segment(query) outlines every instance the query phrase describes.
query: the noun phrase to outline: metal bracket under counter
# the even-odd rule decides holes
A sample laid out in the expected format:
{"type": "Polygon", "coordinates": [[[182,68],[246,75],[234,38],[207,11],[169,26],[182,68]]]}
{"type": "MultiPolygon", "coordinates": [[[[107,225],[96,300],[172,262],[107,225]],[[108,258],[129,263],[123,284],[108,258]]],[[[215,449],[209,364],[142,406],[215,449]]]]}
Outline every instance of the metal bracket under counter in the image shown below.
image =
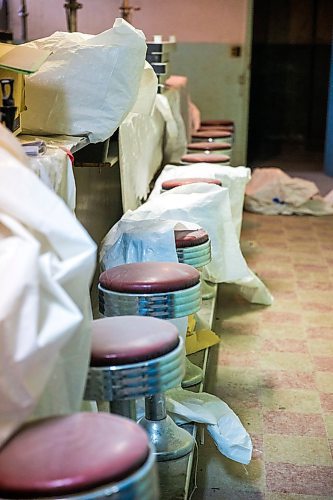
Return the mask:
{"type": "MultiPolygon", "coordinates": [[[[162,462],[157,462],[160,485],[160,496],[161,500],[189,500],[196,485],[196,477],[197,457],[199,452],[200,442],[192,451],[189,455],[174,460],[162,462]]],[[[209,353],[209,348],[190,355],[189,358],[193,363],[199,366],[203,369],[203,381],[196,386],[191,387],[186,389],[195,392],[202,392],[205,384],[205,377],[209,353]]],[[[214,285],[214,296],[210,299],[203,301],[202,306],[199,312],[200,318],[206,322],[211,328],[213,323],[216,302],[217,286],[219,285],[214,285]]],[[[192,434],[193,437],[198,441],[197,436],[199,428],[199,424],[189,423],[182,427],[192,434]]]]}
{"type": "Polygon", "coordinates": [[[88,143],[82,148],[72,151],[74,155],[74,166],[77,168],[97,167],[99,168],[112,167],[119,161],[118,148],[118,137],[115,133],[111,138],[99,143],[88,143]]]}

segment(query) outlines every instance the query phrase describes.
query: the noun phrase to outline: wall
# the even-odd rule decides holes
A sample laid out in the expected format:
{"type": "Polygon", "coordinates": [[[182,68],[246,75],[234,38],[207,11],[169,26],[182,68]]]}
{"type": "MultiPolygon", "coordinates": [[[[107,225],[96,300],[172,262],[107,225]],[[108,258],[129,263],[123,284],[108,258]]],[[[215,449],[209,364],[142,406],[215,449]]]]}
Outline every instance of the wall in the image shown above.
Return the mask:
{"type": "MultiPolygon", "coordinates": [[[[177,40],[177,51],[172,54],[172,73],[189,76],[189,89],[193,100],[201,110],[203,118],[232,118],[236,123],[237,132],[233,160],[235,165],[245,163],[246,153],[250,47],[250,25],[252,0],[132,0],[132,4],[141,9],[133,12],[132,23],[144,31],[148,39],[157,33],[164,36],[175,35],[177,40]],[[231,51],[233,45],[241,48],[239,57],[233,57],[231,51]]],[[[27,0],[28,16],[28,38],[33,39],[47,36],[57,30],[66,30],[65,11],[63,7],[64,0],[27,0]]],[[[115,17],[119,16],[120,0],[80,0],[83,6],[78,12],[78,31],[90,33],[97,33],[111,27],[115,17]]],[[[10,21],[16,39],[20,37],[20,21],[17,15],[20,0],[10,0],[10,21]]]]}

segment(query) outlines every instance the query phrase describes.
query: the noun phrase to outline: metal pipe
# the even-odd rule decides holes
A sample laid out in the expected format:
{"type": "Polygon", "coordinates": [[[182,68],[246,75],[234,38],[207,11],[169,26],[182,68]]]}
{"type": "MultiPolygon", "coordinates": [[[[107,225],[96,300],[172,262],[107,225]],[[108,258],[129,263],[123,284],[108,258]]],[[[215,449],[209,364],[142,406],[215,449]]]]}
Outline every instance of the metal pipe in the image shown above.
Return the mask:
{"type": "Polygon", "coordinates": [[[166,405],[165,396],[163,393],[159,393],[152,396],[145,398],[145,419],[152,421],[157,421],[162,420],[167,416],[166,409],[166,405]]]}
{"type": "Polygon", "coordinates": [[[21,0],[21,6],[19,10],[18,11],[18,16],[21,17],[21,38],[23,42],[27,42],[27,20],[28,14],[26,6],[26,2],[25,0],[21,0]]]}
{"type": "Polygon", "coordinates": [[[81,4],[75,0],[67,0],[63,7],[66,9],[67,28],[69,32],[76,32],[77,30],[77,10],[82,8],[82,4],[81,4]]]}
{"type": "Polygon", "coordinates": [[[123,0],[122,4],[119,8],[121,15],[122,18],[128,22],[131,23],[131,17],[132,11],[136,11],[140,10],[140,7],[131,6],[129,3],[129,0],[123,0]]]}
{"type": "Polygon", "coordinates": [[[129,418],[136,421],[136,407],[135,400],[117,400],[113,401],[110,401],[110,412],[113,413],[129,418]]]}

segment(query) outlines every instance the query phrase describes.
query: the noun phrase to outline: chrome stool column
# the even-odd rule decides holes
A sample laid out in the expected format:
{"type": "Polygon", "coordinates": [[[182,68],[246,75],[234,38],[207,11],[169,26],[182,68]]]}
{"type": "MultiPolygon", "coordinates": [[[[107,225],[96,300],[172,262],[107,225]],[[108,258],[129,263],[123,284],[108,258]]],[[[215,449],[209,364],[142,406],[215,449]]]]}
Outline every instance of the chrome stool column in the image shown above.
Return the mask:
{"type": "Polygon", "coordinates": [[[8,441],[0,451],[0,495],[2,499],[17,498],[72,500],[90,500],[110,498],[112,500],[155,500],[159,498],[159,491],[155,460],[146,433],[134,422],[119,416],[102,413],[78,413],[72,415],[48,418],[34,422],[23,428],[8,441]]]}
{"type": "Polygon", "coordinates": [[[140,420],[140,424],[145,428],[155,449],[155,454],[158,461],[163,461],[181,457],[189,453],[193,449],[194,441],[190,434],[176,425],[166,412],[164,392],[180,384],[185,373],[184,358],[184,346],[182,338],[178,336],[178,329],[170,322],[151,317],[133,316],[116,316],[93,321],[92,352],[85,393],[85,400],[109,401],[111,412],[118,413],[135,419],[135,399],[145,398],[145,417],[140,420]]]}
{"type": "Polygon", "coordinates": [[[230,157],[232,152],[232,145],[227,142],[209,142],[193,142],[187,145],[187,153],[196,153],[208,155],[217,154],[224,154],[230,157]]]}
{"type": "Polygon", "coordinates": [[[233,134],[229,131],[221,130],[209,129],[207,130],[203,130],[192,133],[192,142],[201,142],[203,141],[208,142],[213,142],[228,143],[232,144],[233,140],[233,134]]]}

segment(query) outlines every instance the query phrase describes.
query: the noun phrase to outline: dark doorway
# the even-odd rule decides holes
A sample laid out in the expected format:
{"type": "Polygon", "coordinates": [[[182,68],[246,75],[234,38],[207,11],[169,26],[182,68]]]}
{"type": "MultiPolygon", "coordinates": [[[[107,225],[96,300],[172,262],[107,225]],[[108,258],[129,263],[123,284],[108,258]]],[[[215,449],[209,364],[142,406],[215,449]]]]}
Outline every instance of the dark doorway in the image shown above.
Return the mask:
{"type": "Polygon", "coordinates": [[[264,161],[281,155],[298,152],[302,155],[312,152],[320,156],[323,152],[325,135],[327,101],[333,14],[333,0],[254,0],[254,11],[251,82],[248,162],[264,161]]]}
{"type": "Polygon", "coordinates": [[[0,31],[7,31],[8,29],[8,11],[7,0],[0,0],[0,31]]]}

